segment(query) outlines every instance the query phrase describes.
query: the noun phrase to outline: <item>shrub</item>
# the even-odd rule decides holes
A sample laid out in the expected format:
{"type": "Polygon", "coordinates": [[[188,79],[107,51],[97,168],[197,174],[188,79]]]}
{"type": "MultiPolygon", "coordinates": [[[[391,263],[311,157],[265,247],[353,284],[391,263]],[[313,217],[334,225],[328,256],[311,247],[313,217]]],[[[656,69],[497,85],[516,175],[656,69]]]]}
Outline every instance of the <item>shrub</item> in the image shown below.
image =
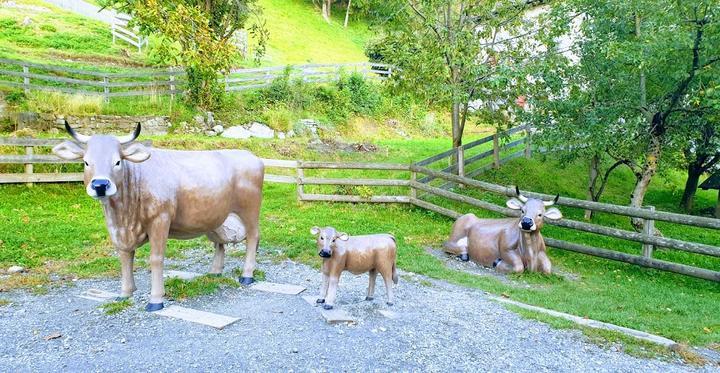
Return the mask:
{"type": "Polygon", "coordinates": [[[369,115],[374,114],[377,108],[381,98],[380,92],[375,85],[366,81],[362,74],[356,72],[347,76],[343,75],[337,82],[337,88],[341,91],[346,91],[349,95],[351,103],[351,111],[356,114],[369,115]]]}
{"type": "Polygon", "coordinates": [[[48,24],[44,24],[40,26],[40,29],[44,31],[51,32],[56,32],[57,30],[55,26],[48,24]]]}

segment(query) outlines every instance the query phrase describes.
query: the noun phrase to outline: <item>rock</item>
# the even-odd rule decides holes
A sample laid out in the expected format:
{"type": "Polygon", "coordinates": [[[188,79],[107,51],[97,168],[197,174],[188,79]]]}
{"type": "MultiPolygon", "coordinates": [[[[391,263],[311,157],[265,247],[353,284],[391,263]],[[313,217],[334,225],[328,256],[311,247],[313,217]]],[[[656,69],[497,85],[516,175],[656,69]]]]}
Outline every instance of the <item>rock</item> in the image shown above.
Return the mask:
{"type": "Polygon", "coordinates": [[[206,113],[207,117],[206,124],[210,127],[214,126],[215,122],[214,118],[214,114],[211,112],[209,111],[206,113]]]}
{"type": "Polygon", "coordinates": [[[198,114],[199,115],[195,115],[194,118],[195,122],[199,125],[204,126],[205,122],[203,116],[198,114]]]}
{"type": "Polygon", "coordinates": [[[24,272],[25,270],[23,267],[19,266],[12,266],[8,268],[7,273],[11,274],[20,273],[24,272]]]}
{"type": "Polygon", "coordinates": [[[206,136],[212,137],[218,135],[213,131],[209,130],[204,132],[206,136]]]}
{"type": "Polygon", "coordinates": [[[224,131],[224,127],[221,125],[215,125],[212,129],[215,133],[220,134],[224,131]]]}
{"type": "Polygon", "coordinates": [[[284,139],[286,138],[286,134],[283,132],[278,132],[277,134],[277,138],[280,139],[284,139]]]}
{"type": "Polygon", "coordinates": [[[25,17],[21,24],[23,27],[27,27],[31,25],[33,23],[30,17],[25,17]]]}
{"type": "Polygon", "coordinates": [[[266,125],[258,122],[252,122],[250,126],[249,131],[251,132],[253,137],[264,138],[274,138],[275,131],[266,125]]]}
{"type": "Polygon", "coordinates": [[[291,138],[291,137],[295,137],[295,135],[296,135],[294,130],[291,130],[287,132],[286,137],[291,138]]]}
{"type": "Polygon", "coordinates": [[[220,135],[225,138],[242,139],[246,139],[251,138],[253,134],[242,126],[235,126],[227,129],[220,135]]]}

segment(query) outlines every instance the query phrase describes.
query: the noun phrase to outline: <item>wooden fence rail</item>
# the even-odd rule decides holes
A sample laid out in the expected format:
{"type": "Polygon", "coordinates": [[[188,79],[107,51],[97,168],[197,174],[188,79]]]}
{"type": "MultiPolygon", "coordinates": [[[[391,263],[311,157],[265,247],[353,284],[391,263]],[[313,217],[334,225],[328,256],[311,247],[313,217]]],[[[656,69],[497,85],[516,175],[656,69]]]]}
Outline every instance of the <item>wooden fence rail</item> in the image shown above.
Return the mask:
{"type": "MultiPolygon", "coordinates": [[[[155,70],[147,70],[124,73],[117,73],[73,68],[0,58],[0,86],[4,86],[23,89],[27,93],[33,90],[54,91],[76,94],[102,96],[107,102],[113,97],[170,95],[182,94],[187,84],[187,78],[184,71],[179,69],[155,70]]],[[[376,63],[342,63],[340,64],[311,64],[287,66],[243,69],[236,69],[217,79],[228,92],[268,87],[274,79],[284,76],[286,69],[291,79],[301,79],[307,82],[320,83],[336,81],[343,72],[357,72],[369,79],[386,79],[393,74],[393,66],[376,63]]]]}
{"type": "MultiPolygon", "coordinates": [[[[383,163],[349,163],[263,159],[266,168],[295,169],[295,175],[285,175],[266,173],[265,181],[296,185],[298,199],[302,201],[314,201],[360,203],[398,203],[409,204],[453,218],[460,217],[462,213],[423,199],[417,191],[443,199],[509,216],[518,216],[518,212],[496,204],[423,182],[422,178],[429,177],[502,196],[515,196],[515,187],[484,182],[415,164],[408,165],[383,163]],[[355,195],[307,192],[306,187],[324,188],[328,186],[356,186],[379,187],[385,190],[401,187],[402,193],[355,195]],[[388,178],[324,177],[315,174],[339,171],[373,171],[388,172],[388,178]],[[306,171],[312,171],[314,176],[306,176],[306,171]]],[[[682,274],[713,281],[720,282],[720,272],[652,258],[654,247],[662,247],[715,258],[720,257],[720,248],[712,245],[672,238],[654,236],[652,227],[655,221],[716,230],[720,228],[720,219],[692,216],[659,211],[649,208],[642,209],[561,197],[557,205],[644,219],[644,228],[642,233],[568,219],[546,221],[547,224],[570,230],[583,232],[642,244],[641,252],[637,255],[546,237],[546,243],[555,248],[682,274]]],[[[82,173],[35,174],[31,166],[37,162],[61,163],[59,158],[44,154],[36,154],[35,147],[52,146],[64,140],[54,139],[24,139],[0,138],[0,145],[23,147],[26,154],[0,156],[0,163],[26,164],[25,173],[13,174],[0,174],[0,183],[82,181],[82,173]]],[[[527,191],[522,192],[529,197],[550,199],[554,196],[527,191]]]]}

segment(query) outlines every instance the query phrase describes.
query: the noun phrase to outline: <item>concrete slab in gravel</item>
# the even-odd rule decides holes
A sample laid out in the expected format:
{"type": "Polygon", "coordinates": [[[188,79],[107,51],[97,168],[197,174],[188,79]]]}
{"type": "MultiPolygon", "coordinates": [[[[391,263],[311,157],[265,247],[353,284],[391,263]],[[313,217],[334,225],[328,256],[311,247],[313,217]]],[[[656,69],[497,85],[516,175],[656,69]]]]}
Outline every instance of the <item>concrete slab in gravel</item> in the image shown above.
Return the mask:
{"type": "Polygon", "coordinates": [[[284,284],[268,282],[259,282],[251,286],[251,289],[268,292],[275,293],[291,295],[296,295],[306,290],[306,288],[301,286],[289,284],[284,284]]]}
{"type": "Polygon", "coordinates": [[[393,311],[389,310],[378,310],[378,313],[389,319],[397,319],[401,316],[399,314],[393,311]]]}
{"type": "Polygon", "coordinates": [[[119,294],[109,292],[99,289],[94,289],[92,288],[87,290],[76,296],[80,298],[87,299],[99,302],[105,302],[112,301],[116,298],[120,296],[119,294]]]}
{"type": "Polygon", "coordinates": [[[202,275],[202,274],[194,272],[182,271],[172,270],[168,270],[163,273],[164,277],[169,278],[178,278],[184,280],[191,280],[202,275]]]}
{"type": "Polygon", "coordinates": [[[179,306],[173,305],[153,313],[157,315],[180,319],[213,327],[218,329],[222,329],[227,326],[239,320],[239,318],[212,313],[179,306]]]}
{"type": "MultiPolygon", "coordinates": [[[[325,310],[320,307],[318,307],[324,320],[328,323],[332,324],[339,323],[354,323],[355,320],[350,314],[343,310],[338,308],[334,308],[330,310],[325,310]]],[[[316,300],[318,299],[318,296],[305,296],[301,297],[310,305],[317,306],[316,300]]]]}

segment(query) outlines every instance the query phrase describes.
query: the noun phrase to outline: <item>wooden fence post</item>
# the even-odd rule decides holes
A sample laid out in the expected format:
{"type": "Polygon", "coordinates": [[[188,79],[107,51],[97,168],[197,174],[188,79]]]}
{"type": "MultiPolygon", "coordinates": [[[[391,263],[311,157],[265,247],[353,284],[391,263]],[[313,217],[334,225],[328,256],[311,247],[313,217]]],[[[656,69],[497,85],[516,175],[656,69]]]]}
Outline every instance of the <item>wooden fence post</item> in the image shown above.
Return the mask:
{"type": "MultiPolygon", "coordinates": [[[[654,220],[648,219],[643,219],[643,234],[647,236],[653,236],[655,228],[654,227],[654,220]]],[[[646,243],[642,245],[642,256],[648,259],[652,258],[653,249],[653,245],[646,243]]],[[[655,211],[655,206],[646,206],[647,209],[653,212],[655,211]]]]}
{"type": "MultiPolygon", "coordinates": [[[[410,198],[415,199],[417,198],[417,192],[414,186],[412,184],[410,187],[410,198]]],[[[417,175],[416,171],[412,170],[411,171],[410,178],[411,184],[416,182],[417,180],[417,175]]]]}
{"type": "MultiPolygon", "coordinates": [[[[33,170],[34,168],[32,163],[26,163],[25,166],[25,174],[28,175],[32,175],[34,171],[33,170]]],[[[26,146],[25,151],[26,155],[31,157],[34,153],[34,148],[31,146],[26,146]]],[[[31,187],[34,185],[32,182],[28,182],[27,181],[26,186],[31,187]]]]}
{"type": "Polygon", "coordinates": [[[499,137],[497,131],[496,132],[493,136],[493,167],[497,170],[500,166],[500,160],[499,137]]]}
{"type": "Polygon", "coordinates": [[[25,65],[23,67],[22,65],[23,71],[23,78],[24,90],[25,94],[29,94],[30,90],[30,86],[29,67],[25,65]]]}
{"type": "MultiPolygon", "coordinates": [[[[174,101],[175,99],[175,85],[174,83],[175,79],[175,75],[173,74],[172,73],[169,77],[170,85],[171,97],[171,101],[174,101]]],[[[225,89],[227,92],[227,76],[226,79],[226,89],[225,89]]]]}
{"type": "Polygon", "coordinates": [[[297,164],[297,177],[296,181],[297,187],[297,197],[299,201],[303,201],[304,192],[303,187],[302,180],[304,177],[304,171],[302,161],[298,161],[297,164]]]}
{"type": "Polygon", "coordinates": [[[528,124],[526,128],[525,147],[524,152],[525,158],[529,159],[532,157],[531,142],[530,126],[528,124]]]}
{"type": "Polygon", "coordinates": [[[109,77],[106,75],[104,75],[103,78],[104,98],[105,103],[109,103],[110,99],[110,95],[109,97],[110,91],[110,87],[108,86],[109,82],[109,77]]]}

